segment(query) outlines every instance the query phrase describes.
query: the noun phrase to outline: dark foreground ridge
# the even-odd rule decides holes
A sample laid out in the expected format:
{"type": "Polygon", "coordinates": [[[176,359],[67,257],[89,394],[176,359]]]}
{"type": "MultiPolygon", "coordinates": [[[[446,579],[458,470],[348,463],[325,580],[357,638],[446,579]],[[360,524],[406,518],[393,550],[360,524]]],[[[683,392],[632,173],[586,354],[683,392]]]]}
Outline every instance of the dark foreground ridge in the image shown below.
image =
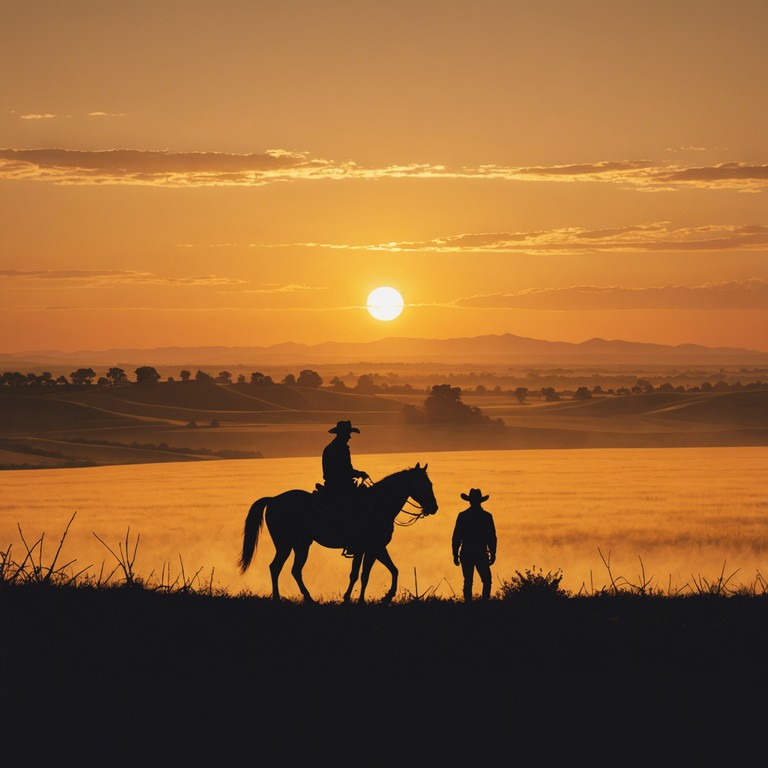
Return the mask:
{"type": "Polygon", "coordinates": [[[761,752],[767,665],[768,596],[651,596],[599,594],[579,597],[515,596],[470,604],[438,599],[367,605],[276,603],[259,597],[188,593],[162,593],[134,587],[72,588],[30,585],[0,587],[0,670],[4,702],[2,755],[6,765],[65,766],[255,765],[260,766],[618,766],[747,765],[761,752]]]}

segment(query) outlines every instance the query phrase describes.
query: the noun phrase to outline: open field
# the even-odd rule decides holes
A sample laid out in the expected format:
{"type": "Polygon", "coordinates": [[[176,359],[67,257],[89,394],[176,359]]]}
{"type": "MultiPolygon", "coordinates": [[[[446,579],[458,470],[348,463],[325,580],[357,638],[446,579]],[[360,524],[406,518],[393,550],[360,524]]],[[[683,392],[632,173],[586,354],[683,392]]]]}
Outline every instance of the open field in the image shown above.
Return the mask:
{"type": "Polygon", "coordinates": [[[514,397],[495,395],[465,395],[463,401],[504,424],[403,424],[403,405],[423,403],[424,394],[369,396],[279,385],[222,385],[194,381],[112,387],[0,388],[0,468],[11,468],[183,461],[196,461],[224,456],[201,456],[200,451],[227,451],[229,456],[276,458],[294,456],[319,456],[328,439],[327,428],[340,419],[351,418],[362,430],[351,445],[356,454],[398,453],[407,450],[426,452],[497,449],[696,447],[768,445],[768,390],[711,393],[660,393],[547,402],[531,399],[520,405],[514,397]]]}
{"type": "MultiPolygon", "coordinates": [[[[497,582],[529,566],[564,570],[563,586],[573,590],[598,588],[609,582],[599,551],[610,557],[613,574],[637,583],[642,567],[657,587],[693,587],[693,577],[717,578],[725,567],[726,575],[739,569],[732,582],[752,583],[758,572],[768,576],[768,505],[764,482],[768,465],[768,447],[691,449],[420,452],[364,455],[356,463],[375,478],[426,461],[440,508],[435,516],[396,530],[389,550],[400,570],[400,589],[423,593],[432,587],[437,596],[450,597],[461,588],[460,574],[450,559],[450,539],[456,514],[465,506],[459,495],[474,486],[491,495],[485,507],[494,514],[499,536],[499,555],[494,571],[497,582]]],[[[246,512],[254,499],[296,487],[310,490],[321,475],[319,458],[272,459],[4,472],[0,511],[0,547],[21,547],[17,523],[29,542],[46,532],[46,547],[52,547],[69,519],[77,511],[62,557],[77,558],[77,567],[109,565],[113,558],[93,536],[94,532],[115,548],[130,527],[132,541],[141,536],[136,565],[142,575],[165,568],[178,575],[182,562],[187,574],[196,572],[233,592],[248,589],[258,594],[269,594],[268,564],[274,550],[266,534],[251,569],[242,577],[235,568],[246,512]]],[[[317,598],[337,600],[346,585],[349,563],[336,551],[313,546],[305,571],[305,582],[317,598]]],[[[386,591],[389,575],[381,565],[375,565],[368,592],[374,600],[386,591]]],[[[281,590],[289,596],[298,594],[287,566],[281,577],[281,590]]]]}

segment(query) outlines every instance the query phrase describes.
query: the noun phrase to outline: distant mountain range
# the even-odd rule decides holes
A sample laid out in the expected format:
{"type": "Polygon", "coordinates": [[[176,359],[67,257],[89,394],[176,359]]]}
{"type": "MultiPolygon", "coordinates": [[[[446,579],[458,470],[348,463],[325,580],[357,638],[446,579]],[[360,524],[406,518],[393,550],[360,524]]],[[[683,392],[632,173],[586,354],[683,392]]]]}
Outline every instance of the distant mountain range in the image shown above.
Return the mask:
{"type": "Polygon", "coordinates": [[[434,339],[390,337],[368,342],[328,342],[312,345],[289,342],[268,346],[230,347],[226,346],[164,347],[148,349],[112,349],[93,351],[34,351],[10,354],[0,352],[0,369],[27,372],[45,366],[67,365],[88,366],[135,366],[142,365],[187,367],[219,364],[232,366],[307,365],[372,362],[443,363],[504,366],[527,365],[678,365],[768,365],[768,352],[730,347],[709,347],[693,344],[667,345],[595,338],[579,343],[550,341],[503,334],[460,338],[434,339]]]}

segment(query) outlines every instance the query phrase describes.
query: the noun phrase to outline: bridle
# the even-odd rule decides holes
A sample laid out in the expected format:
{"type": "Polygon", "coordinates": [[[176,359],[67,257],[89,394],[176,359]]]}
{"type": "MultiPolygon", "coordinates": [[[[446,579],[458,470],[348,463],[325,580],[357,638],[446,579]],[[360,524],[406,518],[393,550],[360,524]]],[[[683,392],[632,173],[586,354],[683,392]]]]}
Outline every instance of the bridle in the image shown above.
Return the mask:
{"type": "MultiPolygon", "coordinates": [[[[401,510],[395,515],[394,524],[400,527],[408,527],[412,525],[418,520],[426,515],[423,506],[417,503],[411,501],[408,497],[405,503],[413,507],[419,511],[411,511],[402,506],[401,510]],[[410,518],[401,522],[396,517],[402,513],[410,518]]],[[[369,476],[361,483],[367,487],[371,487],[375,484],[369,476]]]]}

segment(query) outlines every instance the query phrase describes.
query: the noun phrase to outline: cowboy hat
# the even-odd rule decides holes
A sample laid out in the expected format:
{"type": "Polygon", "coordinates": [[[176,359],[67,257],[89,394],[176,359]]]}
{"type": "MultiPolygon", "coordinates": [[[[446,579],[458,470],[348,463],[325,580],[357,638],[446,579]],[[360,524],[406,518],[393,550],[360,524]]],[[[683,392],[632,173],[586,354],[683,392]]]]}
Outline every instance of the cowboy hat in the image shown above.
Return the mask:
{"type": "Polygon", "coordinates": [[[336,434],[343,433],[348,434],[352,432],[360,433],[359,429],[351,425],[351,421],[347,420],[342,420],[337,422],[336,426],[328,430],[328,432],[336,434]]]}
{"type": "Polygon", "coordinates": [[[462,493],[461,498],[468,501],[472,504],[480,504],[486,501],[489,497],[489,495],[483,496],[479,488],[471,488],[467,494],[462,493]]]}

